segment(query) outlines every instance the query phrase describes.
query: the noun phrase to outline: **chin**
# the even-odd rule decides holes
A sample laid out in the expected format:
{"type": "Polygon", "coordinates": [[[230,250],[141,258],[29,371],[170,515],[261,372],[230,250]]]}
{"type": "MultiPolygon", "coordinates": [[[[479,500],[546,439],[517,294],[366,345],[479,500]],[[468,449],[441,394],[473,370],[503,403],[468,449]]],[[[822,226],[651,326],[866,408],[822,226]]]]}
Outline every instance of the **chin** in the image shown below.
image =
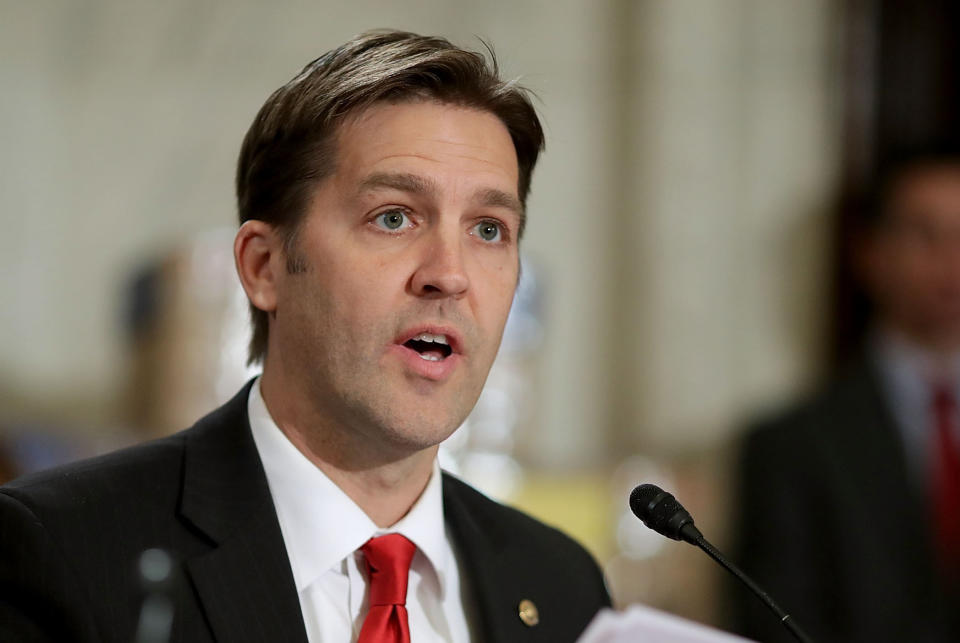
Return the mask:
{"type": "Polygon", "coordinates": [[[388,442],[405,451],[415,452],[435,446],[446,439],[459,427],[463,420],[459,412],[450,412],[449,406],[443,409],[431,409],[439,412],[425,412],[423,407],[405,408],[397,403],[367,407],[365,424],[369,427],[367,435],[372,437],[378,435],[388,442]]]}
{"type": "Polygon", "coordinates": [[[462,422],[456,422],[451,424],[451,420],[430,420],[424,419],[424,421],[416,421],[409,423],[395,424],[391,427],[390,434],[395,442],[413,451],[417,451],[433,447],[441,443],[454,433],[462,422]]]}
{"type": "Polygon", "coordinates": [[[444,441],[459,428],[473,407],[479,394],[475,396],[464,392],[461,387],[458,395],[448,395],[420,396],[405,390],[390,392],[384,395],[362,395],[353,398],[348,405],[351,415],[368,428],[363,432],[371,439],[381,438],[403,451],[413,452],[433,447],[444,441]]]}

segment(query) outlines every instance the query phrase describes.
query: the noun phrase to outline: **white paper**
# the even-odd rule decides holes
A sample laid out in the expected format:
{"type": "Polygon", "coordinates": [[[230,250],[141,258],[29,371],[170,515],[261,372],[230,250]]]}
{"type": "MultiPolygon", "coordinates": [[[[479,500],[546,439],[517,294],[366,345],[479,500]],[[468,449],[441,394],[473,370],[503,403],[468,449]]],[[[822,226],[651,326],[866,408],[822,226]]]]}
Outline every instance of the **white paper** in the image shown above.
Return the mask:
{"type": "Polygon", "coordinates": [[[640,641],[647,643],[749,643],[747,639],[732,635],[649,607],[634,605],[621,612],[605,609],[596,616],[578,641],[578,643],[636,643],[640,641]]]}

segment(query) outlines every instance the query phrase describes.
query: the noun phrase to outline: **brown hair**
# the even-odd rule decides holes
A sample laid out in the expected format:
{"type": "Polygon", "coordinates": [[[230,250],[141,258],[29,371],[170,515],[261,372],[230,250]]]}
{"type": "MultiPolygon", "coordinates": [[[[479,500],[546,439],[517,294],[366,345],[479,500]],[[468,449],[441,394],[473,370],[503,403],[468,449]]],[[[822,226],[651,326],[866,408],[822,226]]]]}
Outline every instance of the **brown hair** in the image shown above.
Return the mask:
{"type": "MultiPolygon", "coordinates": [[[[377,102],[427,99],[474,108],[491,113],[501,120],[511,136],[517,155],[519,173],[518,192],[521,202],[526,203],[532,172],[544,143],[544,134],[527,90],[512,81],[501,81],[494,51],[484,43],[490,56],[456,47],[446,39],[396,31],[374,31],[360,35],[309,63],[297,76],[273,93],[261,108],[244,139],[239,156],[236,183],[240,224],[251,219],[262,220],[282,230],[288,270],[294,273],[302,268],[295,256],[296,233],[315,185],[335,171],[335,132],[346,116],[359,112],[377,102]]],[[[267,314],[251,305],[253,333],[249,348],[249,363],[261,360],[266,352],[268,329],[267,314]]]]}

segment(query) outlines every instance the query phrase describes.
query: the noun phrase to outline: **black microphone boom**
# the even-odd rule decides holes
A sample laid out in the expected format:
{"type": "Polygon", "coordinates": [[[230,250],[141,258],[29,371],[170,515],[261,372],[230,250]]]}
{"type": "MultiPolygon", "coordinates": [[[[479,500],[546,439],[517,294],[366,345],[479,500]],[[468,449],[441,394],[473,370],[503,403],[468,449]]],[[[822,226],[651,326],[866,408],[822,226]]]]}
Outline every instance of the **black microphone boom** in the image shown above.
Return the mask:
{"type": "Polygon", "coordinates": [[[708,542],[694,525],[693,518],[671,494],[652,484],[643,484],[636,487],[630,494],[630,507],[634,514],[649,528],[671,539],[685,541],[698,547],[741,581],[770,609],[774,612],[789,632],[801,643],[814,643],[811,639],[801,630],[792,617],[779,607],[768,594],[708,542]]]}

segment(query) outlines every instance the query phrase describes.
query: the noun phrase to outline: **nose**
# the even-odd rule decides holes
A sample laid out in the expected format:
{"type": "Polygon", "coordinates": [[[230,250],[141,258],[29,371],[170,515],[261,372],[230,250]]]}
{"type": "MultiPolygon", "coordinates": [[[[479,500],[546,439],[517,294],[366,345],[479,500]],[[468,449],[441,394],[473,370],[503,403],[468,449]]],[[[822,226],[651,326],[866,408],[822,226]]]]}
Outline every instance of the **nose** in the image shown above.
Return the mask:
{"type": "Polygon", "coordinates": [[[463,244],[458,231],[437,229],[422,239],[423,243],[419,262],[411,280],[411,287],[415,295],[428,298],[459,298],[466,294],[469,287],[469,279],[464,263],[465,258],[463,244]]]}

